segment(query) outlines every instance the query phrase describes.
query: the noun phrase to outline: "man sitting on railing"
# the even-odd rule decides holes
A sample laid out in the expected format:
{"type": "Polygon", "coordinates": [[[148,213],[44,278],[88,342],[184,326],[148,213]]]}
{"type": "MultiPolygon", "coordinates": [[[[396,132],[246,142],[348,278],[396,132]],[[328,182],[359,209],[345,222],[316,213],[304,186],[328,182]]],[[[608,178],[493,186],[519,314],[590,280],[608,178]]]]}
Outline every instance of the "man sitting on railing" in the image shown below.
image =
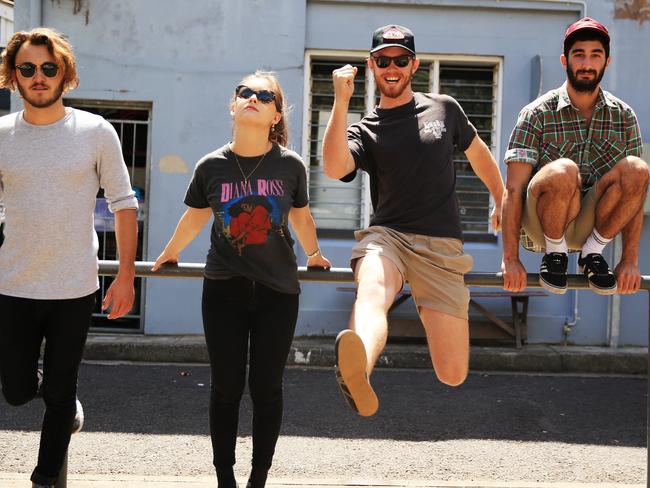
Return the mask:
{"type": "Polygon", "coordinates": [[[531,251],[545,251],[540,269],[540,285],[552,293],[563,294],[567,291],[568,249],[580,251],[578,262],[594,292],[605,295],[620,293],[634,293],[639,289],[638,248],[643,222],[643,205],[647,192],[649,177],[648,165],[640,159],[642,144],[636,115],[628,105],[600,88],[600,82],[610,61],[609,35],[605,26],[591,18],[584,18],[569,26],[565,34],[563,54],[560,59],[567,73],[567,82],[537,99],[522,110],[511,136],[505,160],[508,165],[506,191],[503,206],[503,231],[504,249],[502,269],[505,289],[516,292],[526,288],[526,272],[519,258],[518,247],[521,229],[521,244],[531,251]],[[602,255],[604,248],[620,231],[623,239],[622,257],[613,274],[602,255]]]}

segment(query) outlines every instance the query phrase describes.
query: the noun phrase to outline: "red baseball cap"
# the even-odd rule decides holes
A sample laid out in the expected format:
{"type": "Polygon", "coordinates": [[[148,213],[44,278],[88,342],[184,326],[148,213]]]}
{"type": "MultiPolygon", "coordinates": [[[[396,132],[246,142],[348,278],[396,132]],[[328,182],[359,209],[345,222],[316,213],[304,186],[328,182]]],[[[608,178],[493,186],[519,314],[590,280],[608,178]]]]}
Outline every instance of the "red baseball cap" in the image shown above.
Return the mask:
{"type": "Polygon", "coordinates": [[[591,30],[596,31],[605,37],[609,43],[610,38],[609,33],[607,29],[603,24],[599,22],[594,19],[588,17],[584,17],[570,25],[567,29],[565,33],[564,39],[565,41],[573,34],[579,31],[585,30],[587,29],[591,30]]]}

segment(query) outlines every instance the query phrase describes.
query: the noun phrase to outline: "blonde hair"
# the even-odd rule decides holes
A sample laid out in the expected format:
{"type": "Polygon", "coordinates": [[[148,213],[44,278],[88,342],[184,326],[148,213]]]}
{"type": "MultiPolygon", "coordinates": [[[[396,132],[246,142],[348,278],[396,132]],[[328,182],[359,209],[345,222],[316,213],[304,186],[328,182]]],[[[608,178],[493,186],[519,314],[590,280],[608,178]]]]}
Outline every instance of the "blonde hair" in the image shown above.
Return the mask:
{"type": "Polygon", "coordinates": [[[79,79],[77,74],[75,57],[71,45],[62,34],[52,29],[43,27],[39,27],[29,31],[21,31],[14,33],[8,43],[6,48],[0,56],[0,88],[7,88],[11,90],[15,90],[13,76],[15,72],[15,63],[17,54],[22,45],[27,42],[32,45],[41,45],[46,46],[50,54],[54,56],[57,60],[63,62],[64,74],[63,83],[65,92],[73,89],[77,87],[79,83],[79,79]]]}
{"type": "Polygon", "coordinates": [[[241,80],[239,84],[244,84],[253,79],[263,79],[268,81],[271,86],[271,90],[275,95],[275,103],[276,111],[281,112],[281,117],[278,123],[271,127],[269,134],[269,141],[284,146],[288,144],[288,126],[286,114],[288,108],[285,103],[283,91],[276,74],[270,71],[257,70],[255,73],[247,75],[241,80]]]}

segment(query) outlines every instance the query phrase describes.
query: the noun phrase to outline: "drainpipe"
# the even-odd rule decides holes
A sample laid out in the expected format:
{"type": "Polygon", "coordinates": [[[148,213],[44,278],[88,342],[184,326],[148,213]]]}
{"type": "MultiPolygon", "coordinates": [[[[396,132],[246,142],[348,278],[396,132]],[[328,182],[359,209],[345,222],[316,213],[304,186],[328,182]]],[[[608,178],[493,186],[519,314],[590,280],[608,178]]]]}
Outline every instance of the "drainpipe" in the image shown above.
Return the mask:
{"type": "Polygon", "coordinates": [[[42,4],[42,0],[29,0],[30,4],[29,11],[29,29],[36,27],[42,26],[43,21],[42,4]]]}
{"type": "MultiPolygon", "coordinates": [[[[617,348],[619,344],[621,324],[621,298],[619,294],[615,294],[608,297],[608,346],[612,348],[617,348]]],[[[619,233],[612,242],[612,257],[611,262],[613,266],[620,261],[622,254],[622,241],[619,233]]]]}
{"type": "MultiPolygon", "coordinates": [[[[43,10],[42,6],[44,0],[21,0],[19,8],[17,1],[14,5],[14,31],[30,30],[43,24],[43,10]]],[[[17,92],[12,92],[10,99],[11,111],[14,112],[22,108],[22,104],[17,92]]]]}
{"type": "MultiPolygon", "coordinates": [[[[571,320],[570,322],[568,316],[563,327],[563,337],[564,335],[563,344],[564,346],[568,345],[568,340],[574,326],[575,327],[580,319],[579,312],[579,290],[572,290],[573,295],[571,320]]],[[[573,274],[579,274],[579,269],[578,260],[576,256],[573,274]]]]}

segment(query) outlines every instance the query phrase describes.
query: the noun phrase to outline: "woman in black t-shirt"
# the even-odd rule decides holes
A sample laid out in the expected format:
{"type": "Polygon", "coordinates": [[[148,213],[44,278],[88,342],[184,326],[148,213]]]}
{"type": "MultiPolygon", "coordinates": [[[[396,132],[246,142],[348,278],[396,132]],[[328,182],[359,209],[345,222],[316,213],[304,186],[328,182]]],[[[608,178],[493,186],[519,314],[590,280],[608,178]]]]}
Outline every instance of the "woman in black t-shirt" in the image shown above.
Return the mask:
{"type": "Polygon", "coordinates": [[[199,233],[213,215],[210,250],[207,254],[202,300],[203,321],[211,368],[210,426],[216,472],[220,488],[237,487],[233,471],[240,399],[245,385],[247,356],[250,360],[248,384],[253,404],[253,458],[247,488],[264,487],[279,433],[282,416],[282,378],[297,320],[299,288],[296,259],[288,226],[289,221],[308,257],[307,266],[329,268],[332,264],[320,254],[314,222],[308,206],[305,167],[297,154],[285,148],[288,133],[282,89],[274,75],[266,72],[257,72],[244,78],[236,90],[231,105],[233,121],[233,141],[202,158],[197,165],[185,197],[188,208],[180,220],[174,234],[153,267],[154,272],[164,263],[177,263],[181,252],[199,233]]]}

